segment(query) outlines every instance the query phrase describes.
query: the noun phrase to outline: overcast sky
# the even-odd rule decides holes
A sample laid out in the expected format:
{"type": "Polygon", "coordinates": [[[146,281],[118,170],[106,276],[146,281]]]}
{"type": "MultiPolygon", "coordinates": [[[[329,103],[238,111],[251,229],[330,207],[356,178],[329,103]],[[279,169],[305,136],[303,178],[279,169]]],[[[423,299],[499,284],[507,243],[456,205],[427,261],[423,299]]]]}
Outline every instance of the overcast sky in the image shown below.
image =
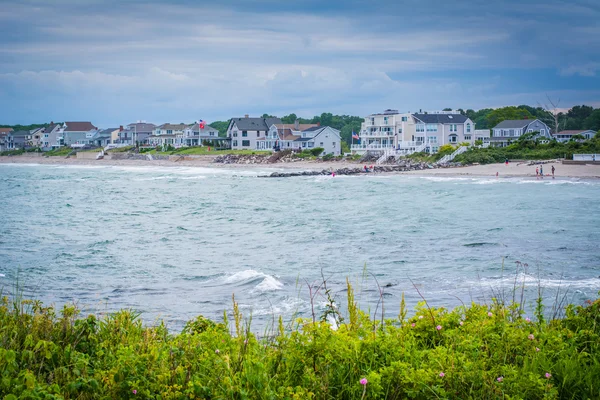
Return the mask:
{"type": "Polygon", "coordinates": [[[446,107],[474,109],[543,102],[548,94],[565,108],[577,104],[600,106],[600,0],[539,1],[440,1],[240,0],[198,1],[0,0],[0,123],[11,124],[87,119],[101,128],[122,125],[141,119],[156,123],[224,120],[234,116],[270,114],[281,116],[292,112],[307,117],[326,112],[364,116],[390,107],[404,111],[432,110],[446,107]]]}

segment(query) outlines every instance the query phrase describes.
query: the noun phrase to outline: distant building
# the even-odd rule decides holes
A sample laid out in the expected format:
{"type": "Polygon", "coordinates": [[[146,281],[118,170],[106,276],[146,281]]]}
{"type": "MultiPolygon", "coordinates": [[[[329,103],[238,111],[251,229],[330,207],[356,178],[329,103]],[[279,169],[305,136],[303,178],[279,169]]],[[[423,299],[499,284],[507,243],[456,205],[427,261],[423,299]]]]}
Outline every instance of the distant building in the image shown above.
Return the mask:
{"type": "Polygon", "coordinates": [[[5,146],[8,151],[12,150],[25,149],[26,147],[30,147],[30,141],[32,135],[30,131],[26,130],[19,131],[12,131],[8,133],[5,139],[5,146]]]}
{"type": "Polygon", "coordinates": [[[585,139],[583,140],[588,140],[592,138],[596,135],[596,132],[592,130],[567,130],[556,133],[551,134],[557,141],[562,142],[566,142],[570,141],[573,137],[581,135],[585,139]]]}
{"type": "Polygon", "coordinates": [[[64,125],[58,124],[51,122],[50,125],[45,128],[42,137],[42,142],[41,147],[43,151],[47,151],[64,146],[64,125]]]}
{"type": "Polygon", "coordinates": [[[189,125],[183,124],[174,124],[166,123],[156,127],[152,132],[152,135],[148,137],[148,143],[153,146],[157,146],[170,145],[175,146],[177,137],[179,135],[183,135],[184,131],[189,125]]]}
{"type": "Polygon", "coordinates": [[[0,152],[5,151],[6,149],[6,137],[8,134],[8,133],[13,131],[13,129],[11,128],[0,128],[0,152]]]}
{"type": "Polygon", "coordinates": [[[65,146],[74,147],[81,147],[89,144],[92,138],[98,130],[91,122],[85,121],[75,121],[71,122],[65,122],[63,125],[63,141],[65,146]]]}
{"type": "Polygon", "coordinates": [[[537,119],[531,120],[506,120],[499,123],[499,124],[492,128],[492,136],[490,140],[492,145],[499,147],[504,147],[516,140],[521,136],[527,133],[538,132],[537,138],[542,138],[551,139],[550,128],[543,122],[537,119]]]}
{"type": "Polygon", "coordinates": [[[157,128],[155,124],[149,123],[144,122],[146,121],[139,121],[134,123],[128,124],[123,130],[122,126],[117,135],[117,137],[113,139],[113,143],[117,143],[134,145],[137,143],[141,145],[148,143],[148,139],[153,133],[156,128],[157,128]]]}
{"type": "Polygon", "coordinates": [[[208,125],[203,124],[202,129],[199,124],[195,123],[185,128],[182,134],[177,135],[176,146],[201,146],[205,142],[209,141],[212,143],[218,141],[226,142],[227,138],[219,138],[219,134],[218,130],[208,125]]]}
{"type": "Polygon", "coordinates": [[[98,130],[92,137],[89,142],[90,145],[101,147],[104,147],[112,143],[112,139],[114,132],[118,132],[121,130],[118,128],[107,128],[109,129],[98,130]]]}
{"type": "Polygon", "coordinates": [[[256,150],[258,146],[258,141],[264,141],[271,126],[275,124],[283,124],[279,118],[251,118],[247,115],[242,118],[232,118],[230,119],[227,131],[227,137],[231,139],[231,148],[235,150],[256,150]]]}

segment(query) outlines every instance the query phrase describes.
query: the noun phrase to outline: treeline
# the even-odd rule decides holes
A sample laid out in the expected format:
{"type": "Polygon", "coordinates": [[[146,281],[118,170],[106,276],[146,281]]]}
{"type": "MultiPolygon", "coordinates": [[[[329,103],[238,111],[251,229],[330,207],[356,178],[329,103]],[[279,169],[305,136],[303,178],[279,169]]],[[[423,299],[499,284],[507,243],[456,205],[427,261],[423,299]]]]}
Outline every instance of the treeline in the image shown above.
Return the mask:
{"type": "MultiPolygon", "coordinates": [[[[460,113],[470,118],[475,124],[477,129],[491,129],[503,120],[530,119],[538,119],[545,123],[551,128],[555,129],[555,122],[553,114],[541,107],[533,107],[526,105],[521,105],[517,106],[511,106],[494,109],[488,108],[475,111],[471,109],[466,110],[458,109],[460,113]]],[[[558,130],[580,130],[589,129],[597,131],[600,130],[600,108],[595,109],[591,106],[583,105],[573,106],[567,113],[558,112],[558,130]]]]}
{"type": "Polygon", "coordinates": [[[15,125],[1,125],[0,123],[0,128],[12,128],[14,132],[15,131],[27,130],[31,130],[43,127],[46,127],[50,124],[48,123],[44,124],[35,124],[23,125],[19,124],[15,125]]]}

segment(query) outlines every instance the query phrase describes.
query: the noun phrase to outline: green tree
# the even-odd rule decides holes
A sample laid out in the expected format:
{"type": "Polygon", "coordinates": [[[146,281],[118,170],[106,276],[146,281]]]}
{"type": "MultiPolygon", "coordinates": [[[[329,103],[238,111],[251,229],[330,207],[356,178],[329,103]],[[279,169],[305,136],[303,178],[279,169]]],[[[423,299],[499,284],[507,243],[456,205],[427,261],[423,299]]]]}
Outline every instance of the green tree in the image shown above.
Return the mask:
{"type": "Polygon", "coordinates": [[[298,119],[295,113],[291,113],[291,114],[285,116],[281,118],[282,123],[287,124],[293,124],[298,119]]]}
{"type": "Polygon", "coordinates": [[[600,107],[599,109],[595,109],[584,121],[583,125],[583,129],[590,129],[596,131],[600,130],[600,107]]]}
{"type": "Polygon", "coordinates": [[[219,137],[226,137],[226,134],[229,123],[229,121],[215,121],[209,124],[209,125],[215,129],[219,130],[219,137]]]}
{"type": "MultiPolygon", "coordinates": [[[[532,119],[536,118],[526,109],[521,108],[512,106],[505,107],[496,109],[489,113],[487,117],[487,122],[489,127],[492,128],[501,122],[505,120],[513,120],[532,119]]],[[[479,130],[482,128],[478,126],[479,130]]]]}

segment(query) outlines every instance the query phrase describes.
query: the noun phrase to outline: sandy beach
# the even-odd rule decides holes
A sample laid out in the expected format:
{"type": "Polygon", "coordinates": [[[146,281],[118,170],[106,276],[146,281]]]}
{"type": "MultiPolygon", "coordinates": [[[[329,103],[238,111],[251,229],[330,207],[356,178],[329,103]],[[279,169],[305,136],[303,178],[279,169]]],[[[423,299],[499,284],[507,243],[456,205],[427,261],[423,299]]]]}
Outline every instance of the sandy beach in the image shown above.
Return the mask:
{"type": "MultiPolygon", "coordinates": [[[[269,164],[225,164],[212,162],[216,156],[204,156],[189,160],[176,161],[160,160],[113,160],[109,159],[101,160],[55,157],[13,156],[0,156],[0,164],[10,164],[14,163],[27,164],[116,166],[146,166],[179,167],[224,168],[230,169],[251,168],[282,170],[280,169],[311,170],[320,171],[324,169],[336,170],[343,168],[351,168],[362,167],[360,163],[344,161],[303,161],[269,164]]],[[[529,165],[523,162],[512,162],[508,165],[500,164],[476,165],[463,167],[443,168],[402,172],[392,172],[396,174],[420,175],[429,176],[482,176],[495,177],[497,172],[499,178],[516,177],[536,177],[536,165],[529,165]]],[[[551,176],[551,167],[555,166],[555,178],[590,178],[600,179],[600,165],[570,165],[559,162],[543,164],[544,176],[551,176]]]]}

